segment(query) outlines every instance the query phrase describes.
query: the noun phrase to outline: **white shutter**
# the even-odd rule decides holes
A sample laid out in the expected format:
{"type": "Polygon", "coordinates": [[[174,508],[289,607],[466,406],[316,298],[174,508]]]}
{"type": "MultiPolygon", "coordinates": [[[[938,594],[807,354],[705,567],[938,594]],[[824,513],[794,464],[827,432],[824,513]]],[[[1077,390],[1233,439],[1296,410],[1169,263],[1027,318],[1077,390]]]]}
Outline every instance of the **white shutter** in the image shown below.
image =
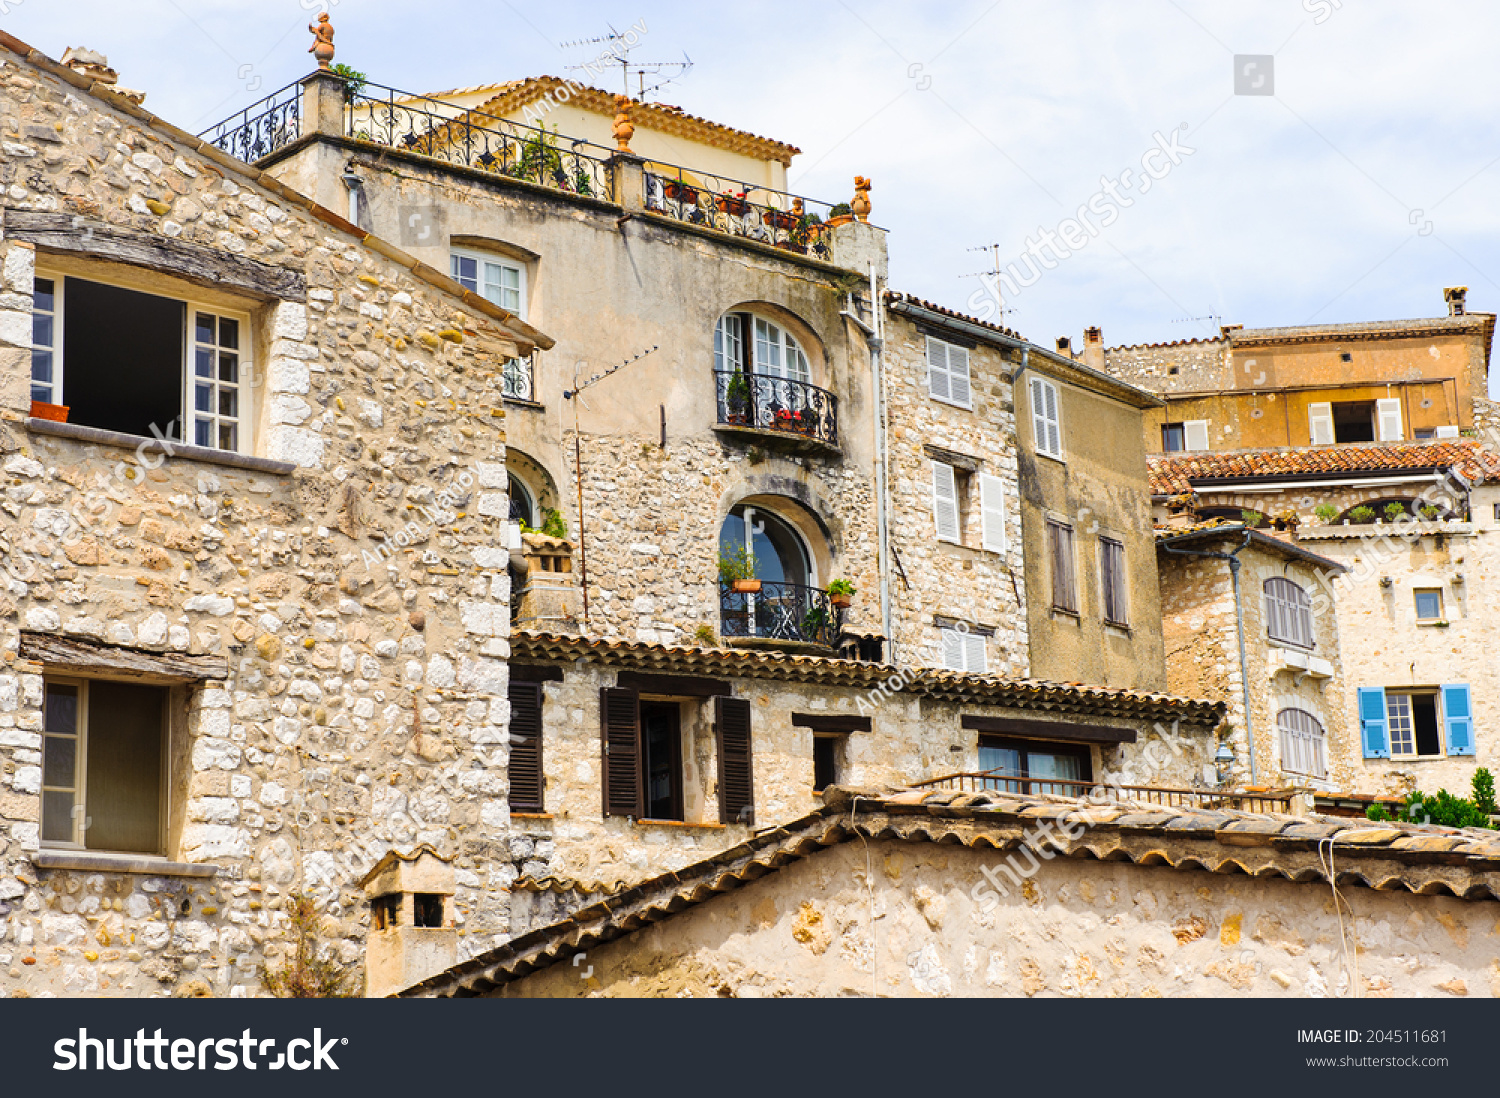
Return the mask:
{"type": "Polygon", "coordinates": [[[1048,419],[1050,452],[1053,456],[1062,457],[1062,452],[1060,437],[1060,419],[1058,407],[1058,389],[1050,383],[1044,383],[1046,394],[1046,414],[1048,419]]]}
{"type": "Polygon", "coordinates": [[[1309,425],[1311,445],[1330,445],[1334,443],[1334,428],[1331,402],[1321,402],[1308,404],[1309,425]]]}
{"type": "Polygon", "coordinates": [[[932,464],[933,486],[933,504],[937,539],[956,544],[960,543],[960,528],[956,481],[953,467],[935,460],[932,464]]]}
{"type": "Polygon", "coordinates": [[[965,670],[971,673],[981,674],[986,673],[987,668],[986,651],[986,637],[972,630],[968,633],[962,635],[964,644],[965,664],[965,670]]]}
{"type": "Polygon", "coordinates": [[[940,628],[942,666],[946,669],[960,671],[964,671],[966,667],[964,636],[958,630],[950,628],[940,628]]]}
{"type": "Polygon", "coordinates": [[[947,352],[952,403],[968,408],[971,404],[970,387],[969,358],[967,348],[948,345],[947,352]]]}
{"type": "Polygon", "coordinates": [[[1435,431],[1435,437],[1440,439],[1449,438],[1456,438],[1460,437],[1460,428],[1456,425],[1448,425],[1444,426],[1438,426],[1435,431]]]}
{"type": "Polygon", "coordinates": [[[1209,420],[1201,421],[1187,421],[1183,423],[1184,433],[1184,448],[1188,451],[1206,451],[1210,449],[1209,434],[1209,420]]]}
{"type": "Polygon", "coordinates": [[[929,393],[931,397],[945,401],[952,400],[948,360],[948,345],[929,336],[926,341],[929,372],[929,393]]]}
{"type": "Polygon", "coordinates": [[[1377,409],[1380,441],[1401,441],[1403,437],[1402,428],[1401,402],[1399,398],[1377,400],[1377,409]]]}
{"type": "Polygon", "coordinates": [[[982,548],[989,552],[1004,553],[1008,547],[1005,502],[1005,483],[1001,478],[986,474],[980,474],[980,485],[982,525],[982,548]]]}
{"type": "Polygon", "coordinates": [[[1055,457],[1061,457],[1060,426],[1058,415],[1058,395],[1056,387],[1045,379],[1033,377],[1030,382],[1031,399],[1035,446],[1038,452],[1055,457]]]}

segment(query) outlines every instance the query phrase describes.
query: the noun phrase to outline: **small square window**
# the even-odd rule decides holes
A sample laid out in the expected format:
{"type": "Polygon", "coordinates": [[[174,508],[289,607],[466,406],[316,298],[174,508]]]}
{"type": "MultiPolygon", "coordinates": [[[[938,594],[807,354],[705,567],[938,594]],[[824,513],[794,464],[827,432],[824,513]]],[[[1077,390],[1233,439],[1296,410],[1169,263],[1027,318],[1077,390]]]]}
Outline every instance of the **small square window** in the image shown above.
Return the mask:
{"type": "Polygon", "coordinates": [[[443,903],[444,897],[440,894],[417,894],[413,895],[413,925],[420,928],[441,928],[443,924],[443,903]]]}
{"type": "Polygon", "coordinates": [[[400,894],[389,894],[375,898],[372,902],[372,921],[374,930],[385,930],[393,928],[399,924],[400,907],[400,894]]]}
{"type": "Polygon", "coordinates": [[[1163,452],[1179,452],[1185,450],[1185,440],[1184,425],[1180,423],[1168,423],[1162,425],[1163,452]]]}
{"type": "Polygon", "coordinates": [[[1417,621],[1432,621],[1441,620],[1443,616],[1443,595],[1441,589],[1419,589],[1414,592],[1417,621]]]}
{"type": "Polygon", "coordinates": [[[846,739],[843,735],[815,735],[813,742],[814,782],[814,792],[820,792],[838,783],[841,771],[840,760],[846,739]]]}

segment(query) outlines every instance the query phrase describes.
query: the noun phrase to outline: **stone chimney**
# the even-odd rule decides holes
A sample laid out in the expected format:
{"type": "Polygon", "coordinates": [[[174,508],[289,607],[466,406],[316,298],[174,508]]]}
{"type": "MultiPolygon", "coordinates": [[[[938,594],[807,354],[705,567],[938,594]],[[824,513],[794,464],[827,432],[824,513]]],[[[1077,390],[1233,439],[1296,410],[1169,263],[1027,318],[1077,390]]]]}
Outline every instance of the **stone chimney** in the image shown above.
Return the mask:
{"type": "Polygon", "coordinates": [[[118,86],[118,73],[109,66],[106,55],[86,48],[70,47],[65,50],[60,63],[81,75],[108,87],[116,93],[139,105],[145,101],[146,93],[118,86]]]}
{"type": "Polygon", "coordinates": [[[1448,308],[1450,316],[1460,316],[1466,314],[1466,296],[1469,288],[1463,286],[1444,288],[1444,298],[1448,308]]]}
{"type": "Polygon", "coordinates": [[[1063,336],[1056,339],[1056,348],[1059,353],[1071,356],[1071,337],[1063,336]]]}
{"type": "Polygon", "coordinates": [[[457,933],[454,923],[453,900],[456,878],[449,859],[441,858],[432,846],[424,844],[409,856],[391,849],[361,882],[371,903],[366,952],[366,997],[384,997],[444,971],[457,964],[457,933]]]}
{"type": "Polygon", "coordinates": [[[582,591],[573,568],[573,546],[570,541],[537,533],[521,534],[524,575],[518,580],[520,588],[513,597],[518,603],[513,624],[515,628],[544,629],[553,632],[576,633],[582,608],[582,591]]]}
{"type": "Polygon", "coordinates": [[[1104,347],[1101,328],[1096,326],[1085,329],[1085,343],[1083,357],[1085,364],[1103,373],[1105,367],[1104,347]]]}

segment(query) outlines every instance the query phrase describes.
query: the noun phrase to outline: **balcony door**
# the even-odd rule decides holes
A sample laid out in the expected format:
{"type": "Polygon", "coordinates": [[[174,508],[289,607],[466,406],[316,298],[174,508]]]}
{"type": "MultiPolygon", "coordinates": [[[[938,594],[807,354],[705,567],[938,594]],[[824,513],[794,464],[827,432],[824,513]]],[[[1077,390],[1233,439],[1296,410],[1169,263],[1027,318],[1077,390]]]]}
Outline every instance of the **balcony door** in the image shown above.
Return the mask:
{"type": "Polygon", "coordinates": [[[742,549],[748,548],[753,557],[754,579],[760,581],[757,591],[734,591],[727,585],[721,585],[721,633],[727,637],[747,637],[813,643],[829,643],[828,634],[834,624],[825,593],[817,588],[809,554],[800,536],[791,525],[771,512],[743,503],[732,509],[721,528],[720,551],[724,557],[738,558],[742,549]]]}

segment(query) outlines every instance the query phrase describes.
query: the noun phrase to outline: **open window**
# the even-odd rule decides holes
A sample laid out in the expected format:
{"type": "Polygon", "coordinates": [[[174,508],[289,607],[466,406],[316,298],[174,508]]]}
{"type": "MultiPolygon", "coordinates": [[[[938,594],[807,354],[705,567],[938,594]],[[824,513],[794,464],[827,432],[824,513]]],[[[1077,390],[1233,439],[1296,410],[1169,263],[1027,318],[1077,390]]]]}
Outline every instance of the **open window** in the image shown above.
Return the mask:
{"type": "Polygon", "coordinates": [[[218,450],[248,452],[252,440],[250,314],[200,302],[62,274],[38,273],[33,284],[32,401],[69,407],[68,422],[149,438],[163,438],[218,450]]]}
{"type": "Polygon", "coordinates": [[[1034,795],[1055,794],[1065,796],[1078,796],[1092,780],[1092,761],[1088,746],[981,736],[978,746],[979,771],[995,775],[983,780],[983,787],[1008,792],[1034,795]]]}

